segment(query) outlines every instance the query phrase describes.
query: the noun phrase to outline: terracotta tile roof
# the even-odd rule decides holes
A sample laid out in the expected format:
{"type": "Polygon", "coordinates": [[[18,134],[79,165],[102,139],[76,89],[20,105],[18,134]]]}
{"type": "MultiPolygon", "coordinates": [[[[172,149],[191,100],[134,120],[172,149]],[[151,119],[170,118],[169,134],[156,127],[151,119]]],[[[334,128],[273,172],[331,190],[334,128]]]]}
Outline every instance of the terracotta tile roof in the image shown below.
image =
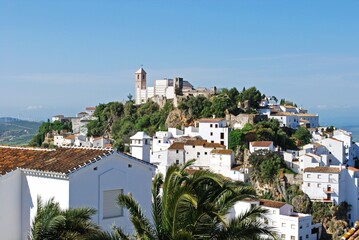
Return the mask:
{"type": "Polygon", "coordinates": [[[234,152],[232,150],[222,149],[213,149],[211,152],[211,154],[221,154],[226,155],[230,155],[234,152]]]}
{"type": "Polygon", "coordinates": [[[75,135],[68,135],[63,137],[66,139],[72,140],[75,139],[75,135]]]}
{"type": "Polygon", "coordinates": [[[92,111],[96,110],[96,107],[86,107],[86,110],[94,110],[92,111]]]}
{"type": "Polygon", "coordinates": [[[305,113],[297,113],[299,114],[295,114],[299,117],[317,117],[319,116],[315,114],[305,113]]]}
{"type": "Polygon", "coordinates": [[[330,138],[330,139],[341,142],[345,142],[343,141],[333,137],[330,138]]]}
{"type": "Polygon", "coordinates": [[[110,149],[99,149],[91,148],[93,149],[81,148],[59,148],[55,150],[22,148],[18,147],[8,147],[0,146],[0,176],[17,168],[37,170],[62,173],[67,173],[71,170],[78,167],[86,162],[92,161],[95,158],[109,154],[114,151],[110,149]]]}
{"type": "Polygon", "coordinates": [[[292,109],[296,109],[297,108],[291,105],[280,105],[283,107],[292,109]]]}
{"type": "Polygon", "coordinates": [[[336,167],[326,167],[322,166],[320,167],[309,167],[304,169],[304,172],[312,172],[329,173],[338,173],[340,172],[340,168],[336,167]]]}
{"type": "Polygon", "coordinates": [[[205,148],[225,148],[225,146],[221,144],[217,143],[214,143],[206,142],[204,145],[205,148]]]}
{"type": "Polygon", "coordinates": [[[356,172],[357,171],[359,171],[359,169],[358,169],[354,167],[349,167],[351,166],[347,167],[348,170],[356,172]]]}
{"type": "Polygon", "coordinates": [[[185,145],[201,146],[204,146],[205,142],[206,143],[208,142],[205,140],[187,140],[185,143],[185,145]]]}
{"type": "Polygon", "coordinates": [[[209,123],[217,123],[224,120],[224,118],[201,118],[203,119],[199,119],[198,122],[209,123]]]}
{"type": "Polygon", "coordinates": [[[254,147],[268,147],[272,144],[274,143],[271,141],[253,141],[255,142],[250,142],[250,144],[254,147]]]}
{"type": "Polygon", "coordinates": [[[167,149],[172,150],[183,150],[184,148],[185,143],[181,142],[175,142],[167,149]]]}
{"type": "Polygon", "coordinates": [[[287,204],[284,202],[275,201],[263,199],[260,199],[260,205],[263,206],[273,208],[280,208],[284,206],[285,205],[287,204]]]}

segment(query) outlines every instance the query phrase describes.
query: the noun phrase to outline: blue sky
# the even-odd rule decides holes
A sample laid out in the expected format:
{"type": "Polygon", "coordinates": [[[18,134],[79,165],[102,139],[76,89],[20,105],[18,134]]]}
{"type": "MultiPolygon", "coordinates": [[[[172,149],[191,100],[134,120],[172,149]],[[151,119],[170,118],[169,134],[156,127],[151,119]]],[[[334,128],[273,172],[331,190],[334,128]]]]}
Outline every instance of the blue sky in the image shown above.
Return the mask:
{"type": "Polygon", "coordinates": [[[148,85],[152,85],[155,79],[180,76],[189,81],[196,87],[246,87],[255,86],[264,93],[291,100],[315,113],[321,114],[321,123],[353,124],[359,122],[359,102],[357,98],[359,87],[359,1],[254,1],[213,1],[209,0],[183,1],[126,1],[64,0],[60,1],[36,0],[30,1],[0,0],[0,116],[10,116],[36,120],[44,120],[56,114],[74,115],[85,107],[107,102],[124,100],[129,93],[134,94],[134,73],[142,64],[148,74],[148,85]]]}

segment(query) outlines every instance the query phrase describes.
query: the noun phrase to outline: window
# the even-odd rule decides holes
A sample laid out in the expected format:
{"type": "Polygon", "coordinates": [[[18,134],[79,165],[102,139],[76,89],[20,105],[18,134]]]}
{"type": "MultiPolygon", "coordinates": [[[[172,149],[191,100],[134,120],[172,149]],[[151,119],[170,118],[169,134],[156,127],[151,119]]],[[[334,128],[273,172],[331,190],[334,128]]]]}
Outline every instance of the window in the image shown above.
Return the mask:
{"type": "Polygon", "coordinates": [[[214,127],[213,126],[213,124],[210,124],[210,128],[214,127]]]}
{"type": "Polygon", "coordinates": [[[286,227],[286,223],[282,223],[282,227],[286,227]]]}
{"type": "Polygon", "coordinates": [[[200,156],[200,152],[197,152],[197,156],[200,156]]]}
{"type": "Polygon", "coordinates": [[[213,132],[210,132],[210,136],[213,136],[213,132]]]}
{"type": "Polygon", "coordinates": [[[193,148],[195,148],[194,144],[192,147],[193,148]]]}
{"type": "Polygon", "coordinates": [[[300,235],[299,240],[302,240],[302,236],[301,237],[300,235]]]}
{"type": "Polygon", "coordinates": [[[176,150],[177,155],[179,152],[179,150],[176,150]]]}
{"type": "Polygon", "coordinates": [[[176,162],[177,166],[179,164],[179,160],[177,158],[176,162]]]}
{"type": "Polygon", "coordinates": [[[309,237],[308,233],[306,236],[306,239],[310,238],[309,237]]]}
{"type": "Polygon", "coordinates": [[[276,226],[276,222],[274,221],[272,221],[272,225],[275,226],[276,226]]]}
{"type": "Polygon", "coordinates": [[[224,139],[224,133],[220,133],[220,138],[223,139],[224,139]]]}
{"type": "Polygon", "coordinates": [[[290,240],[291,238],[291,240],[295,240],[295,236],[291,236],[290,240]]]}
{"type": "Polygon", "coordinates": [[[295,225],[293,224],[291,224],[291,229],[295,229],[295,225]]]}
{"type": "Polygon", "coordinates": [[[109,218],[113,218],[123,216],[123,208],[117,205],[117,201],[118,195],[123,193],[123,189],[114,189],[116,190],[111,190],[103,191],[103,219],[109,218]]]}
{"type": "Polygon", "coordinates": [[[311,176],[311,174],[307,174],[307,178],[310,178],[311,176]]]}
{"type": "Polygon", "coordinates": [[[321,188],[321,184],[319,182],[317,185],[318,188],[321,188]]]}
{"type": "Polygon", "coordinates": [[[321,175],[319,173],[317,176],[318,179],[321,179],[321,175]]]}
{"type": "Polygon", "coordinates": [[[218,124],[215,124],[215,128],[218,128],[218,124]]]}
{"type": "Polygon", "coordinates": [[[300,225],[300,229],[304,228],[302,227],[304,226],[300,225]]]}
{"type": "Polygon", "coordinates": [[[204,155],[207,155],[207,152],[204,152],[204,155]]]}
{"type": "Polygon", "coordinates": [[[307,183],[307,186],[310,187],[310,183],[307,183]]]}
{"type": "Polygon", "coordinates": [[[285,239],[285,234],[281,234],[281,238],[284,239],[285,239]]]}
{"type": "Polygon", "coordinates": [[[223,145],[224,145],[224,141],[220,141],[220,144],[223,145]]]}

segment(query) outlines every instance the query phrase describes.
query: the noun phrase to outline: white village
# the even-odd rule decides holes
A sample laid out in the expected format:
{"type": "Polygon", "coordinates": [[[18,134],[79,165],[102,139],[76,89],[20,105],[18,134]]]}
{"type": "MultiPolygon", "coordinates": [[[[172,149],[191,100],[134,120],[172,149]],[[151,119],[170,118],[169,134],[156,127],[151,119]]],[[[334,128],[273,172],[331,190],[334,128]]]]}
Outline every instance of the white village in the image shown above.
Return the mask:
{"type": "MultiPolygon", "coordinates": [[[[306,109],[285,103],[279,104],[277,99],[269,96],[262,98],[255,112],[243,112],[235,115],[227,111],[223,117],[213,116],[195,119],[190,124],[158,130],[152,135],[144,130],[133,133],[125,145],[126,151],[118,150],[111,135],[93,136],[88,133],[87,124],[96,119],[96,107],[88,107],[71,118],[60,114],[52,117],[51,122],[68,123],[72,126],[71,130],[51,131],[46,134],[44,143],[54,147],[48,148],[0,146],[0,225],[1,239],[28,239],[29,232],[37,211],[37,200],[39,196],[45,201],[52,198],[63,208],[90,207],[95,209],[96,213],[91,217],[91,221],[97,224],[105,231],[111,231],[113,226],[120,226],[127,234],[131,234],[133,230],[128,211],[115,203],[119,194],[131,195],[140,205],[146,217],[151,217],[151,211],[153,198],[151,194],[152,182],[156,174],[161,174],[165,177],[167,172],[173,165],[182,166],[192,161],[187,170],[190,174],[202,170],[208,170],[232,180],[251,184],[254,167],[249,160],[252,156],[259,156],[270,153],[280,157],[284,162],[289,173],[281,173],[282,177],[275,180],[280,186],[291,183],[299,184],[301,191],[309,197],[310,201],[337,206],[344,202],[350,206],[347,215],[350,232],[347,236],[355,234],[358,228],[359,214],[359,160],[359,143],[353,141],[351,133],[343,130],[320,125],[319,115],[310,113],[306,109]],[[231,142],[230,133],[264,121],[276,121],[279,127],[293,132],[304,127],[310,134],[310,141],[296,149],[284,149],[273,141],[253,139],[241,153],[241,161],[237,156],[239,151],[230,148],[231,142]]],[[[314,223],[312,214],[295,211],[292,203],[268,198],[246,198],[236,202],[226,215],[227,219],[235,218],[254,207],[266,209],[265,217],[259,219],[262,224],[271,228],[279,239],[288,240],[319,240],[324,230],[321,223],[314,223]]],[[[162,107],[170,100],[176,109],[184,99],[201,96],[208,99],[216,95],[222,90],[215,87],[207,88],[202,87],[196,88],[191,83],[180,78],[154,80],[154,86],[147,86],[147,72],[141,67],[134,75],[134,105],[139,106],[151,101],[162,107]]],[[[250,109],[248,102],[240,102],[237,108],[250,109]]]]}

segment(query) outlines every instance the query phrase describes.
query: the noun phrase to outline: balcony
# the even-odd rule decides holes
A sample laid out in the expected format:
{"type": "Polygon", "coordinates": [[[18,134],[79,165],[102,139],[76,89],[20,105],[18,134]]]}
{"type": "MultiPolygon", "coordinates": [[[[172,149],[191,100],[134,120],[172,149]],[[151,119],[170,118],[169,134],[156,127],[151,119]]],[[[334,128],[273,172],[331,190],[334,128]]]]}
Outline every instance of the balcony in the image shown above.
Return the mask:
{"type": "Polygon", "coordinates": [[[330,187],[326,187],[328,188],[323,188],[323,192],[329,194],[330,193],[334,193],[334,189],[330,187]]]}

